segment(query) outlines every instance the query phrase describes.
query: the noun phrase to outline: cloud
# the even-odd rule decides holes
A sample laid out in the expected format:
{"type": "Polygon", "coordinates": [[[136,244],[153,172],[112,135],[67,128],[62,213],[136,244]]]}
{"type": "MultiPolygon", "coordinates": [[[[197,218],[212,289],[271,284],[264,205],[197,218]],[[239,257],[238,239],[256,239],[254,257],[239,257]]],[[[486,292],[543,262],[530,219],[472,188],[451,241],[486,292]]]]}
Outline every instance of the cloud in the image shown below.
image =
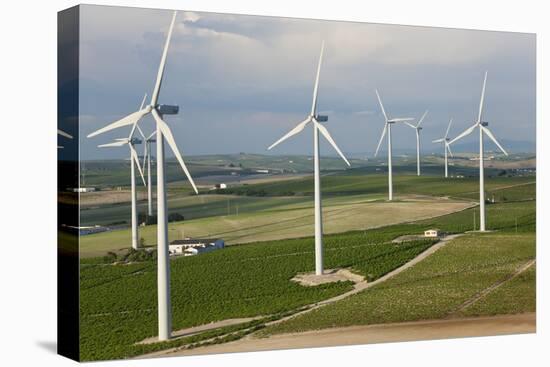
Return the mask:
{"type": "MultiPolygon", "coordinates": [[[[246,150],[263,152],[264,145],[299,122],[309,110],[321,41],[325,39],[326,44],[319,89],[319,111],[329,111],[329,129],[346,151],[366,151],[376,143],[382,122],[374,90],[379,87],[387,112],[394,116],[405,115],[420,116],[426,108],[431,109],[423,132],[427,139],[439,137],[449,118],[455,117],[457,131],[473,118],[479,98],[483,71],[489,69],[486,112],[498,137],[534,140],[535,122],[535,37],[527,34],[296,19],[189,12],[179,12],[170,48],[161,95],[162,102],[181,105],[181,116],[171,118],[175,133],[185,144],[186,152],[194,153],[216,148],[218,152],[246,150]]],[[[85,129],[97,128],[136,109],[144,93],[152,89],[171,14],[170,11],[129,8],[84,6],[81,20],[81,111],[90,117],[85,129]]],[[[306,151],[311,139],[306,137],[284,147],[294,152],[306,151]]],[[[409,131],[395,131],[396,144],[409,144],[409,131]]]]}

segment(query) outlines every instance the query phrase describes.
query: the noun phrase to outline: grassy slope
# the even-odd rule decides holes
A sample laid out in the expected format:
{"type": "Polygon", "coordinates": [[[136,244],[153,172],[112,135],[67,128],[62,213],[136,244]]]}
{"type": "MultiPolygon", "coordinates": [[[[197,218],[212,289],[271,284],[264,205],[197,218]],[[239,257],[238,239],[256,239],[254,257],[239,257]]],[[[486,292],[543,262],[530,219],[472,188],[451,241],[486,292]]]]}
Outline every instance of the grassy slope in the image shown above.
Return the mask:
{"type": "MultiPolygon", "coordinates": [[[[223,250],[194,257],[178,258],[171,261],[172,306],[174,330],[224,319],[274,314],[291,310],[343,293],[352,287],[351,282],[341,282],[315,287],[304,287],[289,280],[298,272],[314,271],[314,246],[312,237],[230,247],[223,250]]],[[[84,261],[81,270],[81,346],[82,358],[86,360],[120,358],[146,352],[158,347],[134,347],[134,343],[156,334],[156,263],[148,262],[125,265],[94,265],[90,261],[84,261]]],[[[351,267],[371,279],[375,279],[397,267],[431,246],[432,241],[424,240],[401,245],[383,243],[394,237],[394,232],[380,230],[370,233],[356,232],[325,237],[325,263],[327,267],[351,267]]]]}
{"type": "Polygon", "coordinates": [[[503,314],[511,314],[527,312],[534,312],[536,309],[536,266],[532,266],[516,277],[495,290],[483,298],[461,311],[459,315],[466,316],[492,315],[503,314]]]}
{"type": "MultiPolygon", "coordinates": [[[[471,234],[453,241],[422,262],[380,285],[336,303],[323,307],[265,330],[266,334],[303,331],[317,329],[355,325],[442,318],[455,311],[462,303],[475,296],[478,292],[503,279],[535,256],[535,234],[511,234],[497,233],[481,235],[471,234]]],[[[503,299],[497,295],[495,300],[488,300],[483,313],[498,313],[505,310],[496,308],[503,299]]],[[[529,300],[527,304],[516,309],[526,307],[533,302],[529,300]]],[[[507,289],[501,289],[505,294],[507,289]]]]}

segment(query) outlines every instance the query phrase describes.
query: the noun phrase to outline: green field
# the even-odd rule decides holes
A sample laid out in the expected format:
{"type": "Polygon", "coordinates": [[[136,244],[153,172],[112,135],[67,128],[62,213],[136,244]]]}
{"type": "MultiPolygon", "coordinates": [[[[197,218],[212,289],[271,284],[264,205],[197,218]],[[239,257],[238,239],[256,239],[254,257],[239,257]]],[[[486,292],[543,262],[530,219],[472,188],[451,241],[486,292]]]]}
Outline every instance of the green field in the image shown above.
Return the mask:
{"type": "MultiPolygon", "coordinates": [[[[171,240],[183,237],[221,237],[230,244],[307,236],[312,233],[313,217],[311,191],[313,185],[310,178],[242,186],[226,191],[241,195],[215,194],[194,196],[171,194],[168,206],[171,213],[176,212],[185,216],[186,221],[169,224],[169,235],[171,240]],[[263,190],[269,195],[260,197],[243,195],[250,186],[256,191],[263,190]],[[291,192],[294,196],[277,196],[291,192]]],[[[386,224],[391,224],[440,215],[459,210],[468,204],[457,205],[461,200],[476,201],[478,197],[478,182],[476,178],[447,179],[431,176],[418,177],[411,175],[395,176],[395,191],[398,200],[393,203],[384,203],[387,187],[386,177],[382,175],[360,175],[352,172],[324,176],[322,180],[324,200],[323,207],[325,214],[325,232],[332,233],[371,228],[386,224]],[[415,195],[451,197],[448,201],[426,199],[420,202],[413,201],[415,195]]],[[[487,179],[487,198],[495,197],[495,202],[514,202],[520,200],[534,200],[536,187],[531,177],[494,177],[487,179]]],[[[130,239],[130,229],[124,229],[81,237],[80,247],[82,256],[97,256],[109,251],[117,251],[128,247],[130,239]]],[[[81,210],[82,225],[105,224],[128,220],[129,204],[114,204],[81,210]]],[[[148,245],[156,244],[156,226],[142,227],[140,234],[148,245]]],[[[488,225],[491,229],[492,216],[488,215],[488,225]]],[[[141,203],[141,211],[145,212],[145,204],[141,203]]],[[[468,214],[473,222],[474,213],[468,214]]]]}
{"type": "MultiPolygon", "coordinates": [[[[283,198],[265,198],[266,201],[277,200],[279,205],[275,207],[266,206],[265,209],[225,216],[217,216],[173,223],[169,223],[169,238],[172,240],[184,237],[211,237],[222,238],[229,244],[243,243],[309,236],[313,233],[314,214],[312,200],[287,200],[283,198]]],[[[466,208],[473,204],[466,202],[432,199],[401,201],[390,203],[385,202],[377,195],[349,195],[327,198],[323,201],[324,225],[324,233],[336,233],[354,230],[371,228],[445,214],[466,208]]],[[[123,229],[80,237],[80,250],[83,257],[103,255],[108,251],[116,251],[127,248],[130,240],[130,229],[123,229]]],[[[156,225],[140,227],[140,236],[144,238],[146,245],[154,245],[156,241],[156,225]]]]}
{"type": "MultiPolygon", "coordinates": [[[[186,189],[171,187],[169,210],[183,214],[187,220],[169,224],[170,240],[183,237],[219,237],[236,246],[194,257],[179,257],[171,260],[171,293],[174,330],[235,318],[262,317],[242,324],[213,330],[181,339],[145,345],[135,343],[157,334],[156,261],[151,260],[114,264],[102,257],[108,251],[125,252],[130,241],[130,232],[126,229],[80,237],[81,272],[80,289],[81,356],[83,360],[125,358],[167,348],[204,342],[225,342],[260,330],[261,335],[353,325],[438,318],[528,312],[535,310],[535,273],[534,266],[463,309],[459,307],[484,290],[502,281],[535,256],[536,188],[533,177],[488,177],[486,185],[489,199],[494,195],[496,203],[487,205],[487,228],[496,231],[484,234],[467,233],[451,242],[421,262],[386,281],[355,295],[266,328],[265,323],[297,312],[315,303],[352,290],[352,282],[331,283],[314,287],[304,287],[290,280],[297,273],[314,271],[314,259],[312,181],[309,177],[288,181],[243,185],[216,194],[188,195],[186,189]]],[[[421,233],[426,229],[435,228],[451,233],[463,233],[478,228],[479,209],[471,206],[478,198],[478,180],[474,177],[447,179],[436,176],[395,175],[394,182],[397,201],[386,202],[387,177],[381,173],[365,175],[365,171],[361,169],[326,173],[322,179],[324,220],[325,268],[348,268],[372,281],[407,262],[434,244],[426,239],[398,244],[390,241],[400,236],[421,233]]],[[[130,210],[127,204],[102,205],[83,211],[82,215],[89,224],[109,218],[120,218],[130,210]]],[[[151,247],[156,241],[156,225],[139,228],[146,245],[151,247]]],[[[213,165],[221,158],[212,155],[202,163],[213,165]]]]}
{"type": "MultiPolygon", "coordinates": [[[[236,246],[194,257],[180,257],[171,261],[171,275],[173,326],[175,330],[187,327],[230,318],[275,315],[282,312],[296,310],[303,306],[337,295],[351,289],[351,282],[340,282],[314,287],[304,287],[290,280],[296,273],[314,271],[314,247],[312,237],[236,246]]],[[[121,358],[154,350],[167,345],[136,346],[133,344],[156,334],[156,263],[152,261],[125,265],[105,265],[97,263],[97,258],[82,262],[80,286],[81,318],[81,357],[86,360],[121,358]]],[[[325,263],[327,267],[349,267],[371,279],[375,279],[397,267],[431,246],[432,240],[415,241],[402,244],[387,243],[395,234],[391,231],[381,230],[367,233],[359,232],[326,236],[325,263]]]]}
{"type": "MultiPolygon", "coordinates": [[[[393,278],[364,292],[266,330],[270,333],[347,325],[442,317],[473,295],[503,278],[527,260],[535,257],[535,202],[522,201],[488,205],[488,216],[500,232],[467,235],[450,243],[422,262],[393,278]]],[[[257,316],[271,317],[298,310],[304,306],[351,290],[351,283],[343,282],[314,287],[303,287],[289,280],[297,273],[312,271],[314,262],[313,239],[309,238],[263,242],[229,247],[224,250],[194,257],[171,260],[174,330],[224,319],[257,316]]],[[[151,261],[126,265],[102,265],[100,259],[81,260],[81,324],[82,359],[89,360],[127,357],[189,343],[191,338],[147,345],[134,345],[139,341],[156,334],[156,263],[151,261]]],[[[473,208],[465,211],[413,223],[325,236],[325,263],[327,268],[341,267],[350,268],[372,280],[403,264],[430,246],[431,242],[419,241],[400,245],[389,242],[394,238],[436,227],[449,232],[460,232],[472,228],[471,216],[473,208]]],[[[518,301],[512,310],[531,310],[532,277],[517,286],[511,283],[498,289],[511,298],[520,296],[529,301],[518,301]]],[[[484,313],[499,312],[494,305],[500,302],[488,299],[484,313]]],[[[215,332],[223,334],[226,329],[193,336],[193,340],[207,337],[215,332]]],[[[262,320],[255,322],[253,331],[262,327],[262,320]]],[[[241,336],[250,331],[241,331],[230,338],[241,336]]]]}
{"type": "MultiPolygon", "coordinates": [[[[264,330],[262,335],[304,331],[335,327],[444,318],[453,314],[458,307],[481,291],[504,279],[529,260],[535,258],[535,234],[523,234],[497,233],[480,235],[467,235],[453,241],[420,263],[385,282],[353,296],[302,315],[264,330]]],[[[462,314],[475,315],[523,312],[535,310],[534,295],[534,273],[524,275],[526,279],[517,278],[517,283],[502,287],[481,301],[464,310],[462,314]],[[507,299],[513,300],[513,304],[503,305],[507,299]]]]}
{"type": "MultiPolygon", "coordinates": [[[[479,179],[475,177],[453,178],[445,179],[441,177],[432,175],[419,176],[408,174],[393,176],[394,196],[415,194],[419,195],[448,196],[459,198],[472,198],[475,193],[479,194],[479,179]]],[[[387,194],[387,176],[383,174],[371,174],[367,175],[361,170],[350,170],[345,172],[326,175],[322,178],[323,196],[370,194],[387,194]]],[[[246,195],[248,191],[255,194],[263,192],[267,195],[273,196],[288,195],[292,193],[296,195],[313,195],[313,180],[311,176],[307,178],[287,181],[240,186],[224,190],[228,193],[246,195]]],[[[485,184],[486,191],[490,194],[500,188],[531,183],[536,180],[532,177],[491,177],[486,179],[485,184]]],[[[534,194],[534,183],[528,190],[534,194]]]]}

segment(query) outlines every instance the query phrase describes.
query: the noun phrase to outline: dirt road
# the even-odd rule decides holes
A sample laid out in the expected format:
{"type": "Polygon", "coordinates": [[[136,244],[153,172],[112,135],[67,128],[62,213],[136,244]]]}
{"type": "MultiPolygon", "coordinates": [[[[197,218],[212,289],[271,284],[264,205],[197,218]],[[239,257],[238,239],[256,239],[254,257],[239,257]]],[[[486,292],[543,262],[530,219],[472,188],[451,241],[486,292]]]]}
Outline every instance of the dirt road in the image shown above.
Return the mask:
{"type": "Polygon", "coordinates": [[[259,351],[264,350],[320,347],[406,341],[455,338],[532,333],[536,331],[536,321],[535,312],[515,315],[504,315],[485,317],[422,321],[337,328],[299,333],[283,334],[261,339],[255,338],[246,338],[234,342],[204,347],[188,350],[181,350],[156,354],[166,356],[212,354],[219,353],[259,351]]]}

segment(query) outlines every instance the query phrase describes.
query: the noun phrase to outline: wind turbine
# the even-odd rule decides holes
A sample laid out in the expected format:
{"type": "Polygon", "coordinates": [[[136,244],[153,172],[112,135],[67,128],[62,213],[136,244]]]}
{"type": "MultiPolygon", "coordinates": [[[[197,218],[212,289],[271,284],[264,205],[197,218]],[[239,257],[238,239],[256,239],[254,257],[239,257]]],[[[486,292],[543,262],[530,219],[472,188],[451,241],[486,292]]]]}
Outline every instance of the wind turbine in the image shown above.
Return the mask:
{"type": "Polygon", "coordinates": [[[451,117],[446,132],[443,138],[438,139],[431,141],[434,143],[444,143],[444,147],[445,167],[445,178],[449,177],[448,176],[448,152],[453,158],[453,154],[450,148],[449,140],[448,136],[453,120],[451,117]]]}
{"type": "Polygon", "coordinates": [[[315,267],[316,275],[323,275],[323,241],[321,197],[320,174],[319,131],[323,135],[349,167],[350,164],[330,135],[328,131],[320,122],[328,121],[328,116],[322,116],[317,114],[317,103],[319,79],[324,49],[324,41],[321,48],[313,93],[313,98],[310,113],[305,120],[301,122],[284,136],[267,148],[269,150],[290,137],[299,133],[311,122],[313,126],[314,156],[314,192],[315,214],[315,267]]]}
{"type": "Polygon", "coordinates": [[[87,136],[92,137],[111,130],[136,123],[144,116],[151,114],[155,120],[157,141],[156,147],[157,165],[157,261],[158,269],[157,273],[158,295],[158,318],[159,340],[168,340],[171,336],[170,274],[168,239],[168,229],[165,173],[164,142],[168,143],[195,192],[198,193],[196,186],[186,166],[178,149],[170,128],[163,119],[163,114],[176,114],[180,108],[176,106],[158,105],[158,99],[164,73],[168,50],[177,12],[174,11],[161,58],[155,84],[149,105],[107,126],[87,136]]]}
{"type": "Polygon", "coordinates": [[[420,161],[420,132],[422,129],[421,124],[426,116],[428,112],[428,110],[426,110],[416,125],[414,125],[407,121],[405,121],[405,125],[406,124],[412,128],[415,129],[416,135],[416,143],[417,163],[417,176],[421,176],[420,161]]]}
{"type": "MultiPolygon", "coordinates": [[[[60,135],[69,139],[73,139],[73,136],[67,133],[62,130],[58,129],[57,131],[58,135],[60,135]]],[[[57,147],[58,149],[62,149],[65,147],[58,145],[57,147]]]]}
{"type": "Polygon", "coordinates": [[[414,118],[394,118],[390,119],[386,113],[380,96],[378,90],[375,90],[381,110],[384,116],[385,121],[383,130],[375,154],[375,158],[378,154],[378,152],[383,140],[383,139],[387,131],[388,155],[388,200],[393,200],[393,193],[392,170],[392,148],[391,129],[391,125],[397,122],[405,122],[414,120],[414,118]]]}
{"type": "Polygon", "coordinates": [[[484,180],[484,157],[483,138],[483,134],[486,134],[497,146],[505,155],[509,155],[496,139],[490,130],[487,127],[489,122],[482,121],[482,116],[487,77],[487,72],[486,70],[483,84],[480,101],[477,121],[472,126],[450,141],[449,145],[472,133],[477,128],[479,128],[479,173],[480,195],[480,231],[486,231],[485,222],[485,203],[484,180]]]}
{"type": "Polygon", "coordinates": [[[137,206],[137,195],[135,177],[135,166],[137,166],[144,185],[146,186],[145,181],[137,153],[135,149],[135,145],[139,144],[143,141],[133,137],[136,128],[139,128],[136,121],[132,129],[128,138],[123,138],[115,139],[115,142],[99,145],[100,148],[111,147],[120,147],[126,145],[129,147],[130,154],[131,176],[131,200],[132,244],[132,248],[137,250],[139,247],[139,242],[137,206]]]}
{"type": "Polygon", "coordinates": [[[152,216],[153,211],[152,208],[152,189],[151,166],[151,144],[157,141],[153,138],[156,134],[156,130],[147,137],[143,136],[144,140],[145,140],[144,149],[143,172],[147,167],[147,173],[148,205],[148,216],[152,216]]]}

